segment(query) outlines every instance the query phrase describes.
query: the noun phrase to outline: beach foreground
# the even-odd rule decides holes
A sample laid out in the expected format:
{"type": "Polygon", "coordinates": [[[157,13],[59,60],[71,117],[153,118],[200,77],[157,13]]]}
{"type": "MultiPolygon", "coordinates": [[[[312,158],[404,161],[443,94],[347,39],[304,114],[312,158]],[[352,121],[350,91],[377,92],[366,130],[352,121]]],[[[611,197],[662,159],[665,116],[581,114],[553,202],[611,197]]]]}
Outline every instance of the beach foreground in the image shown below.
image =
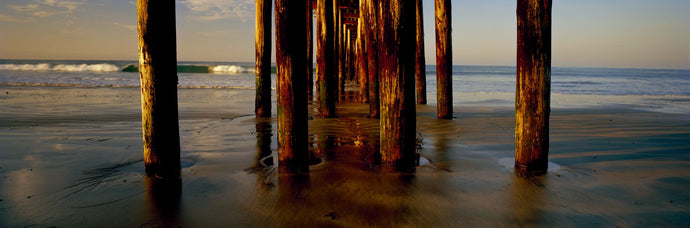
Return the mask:
{"type": "Polygon", "coordinates": [[[314,163],[308,176],[283,175],[277,171],[276,119],[256,119],[253,114],[254,91],[237,89],[179,89],[182,166],[182,181],[168,182],[146,177],[143,166],[139,88],[99,88],[0,86],[0,227],[32,226],[131,227],[187,226],[192,227],[225,226],[382,226],[389,227],[412,226],[439,227],[462,226],[548,226],[568,227],[656,225],[690,227],[690,119],[687,115],[644,111],[623,105],[563,107],[568,96],[556,96],[551,119],[550,170],[543,176],[525,177],[515,174],[513,168],[514,111],[512,106],[483,102],[454,106],[455,120],[435,119],[435,105],[417,106],[418,120],[419,167],[413,173],[398,173],[375,164],[378,138],[378,120],[365,118],[369,106],[351,102],[339,104],[337,119],[313,118],[308,122],[314,163]]]}

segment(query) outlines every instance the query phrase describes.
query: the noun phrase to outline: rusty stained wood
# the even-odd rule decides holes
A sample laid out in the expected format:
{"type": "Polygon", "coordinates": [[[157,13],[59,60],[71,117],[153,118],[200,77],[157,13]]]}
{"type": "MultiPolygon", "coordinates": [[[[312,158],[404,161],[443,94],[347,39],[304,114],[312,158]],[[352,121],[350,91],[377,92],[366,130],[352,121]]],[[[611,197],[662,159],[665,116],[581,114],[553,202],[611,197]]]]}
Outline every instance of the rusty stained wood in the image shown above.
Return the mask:
{"type": "Polygon", "coordinates": [[[338,60],[338,85],[339,97],[342,98],[344,94],[345,85],[346,69],[346,40],[345,38],[346,34],[344,21],[343,14],[343,10],[339,9],[337,12],[338,16],[338,34],[337,38],[338,46],[337,56],[338,60]]]}
{"type": "Polygon", "coordinates": [[[303,36],[306,32],[305,12],[307,8],[306,1],[275,0],[276,49],[277,77],[277,93],[278,153],[281,170],[293,172],[308,172],[309,151],[308,146],[308,114],[306,84],[306,69],[307,43],[303,36]]]}
{"type": "Polygon", "coordinates": [[[379,21],[380,31],[379,54],[380,78],[380,95],[381,101],[380,132],[381,146],[380,150],[382,163],[395,165],[398,169],[405,170],[413,169],[416,150],[416,127],[415,82],[416,30],[415,26],[416,16],[416,5],[414,1],[404,0],[383,0],[381,7],[381,16],[379,21]]]}
{"type": "MultiPolygon", "coordinates": [[[[341,82],[343,86],[341,91],[343,91],[340,93],[344,93],[344,86],[346,82],[349,77],[350,69],[350,48],[349,44],[350,30],[348,29],[344,29],[343,32],[343,38],[342,36],[343,42],[343,58],[342,62],[343,66],[343,77],[341,78],[341,82]]],[[[343,94],[340,95],[343,96],[343,94]]]]}
{"type": "Polygon", "coordinates": [[[355,57],[355,37],[354,33],[357,32],[353,29],[348,29],[346,40],[347,43],[346,48],[347,57],[346,58],[347,62],[346,65],[347,75],[346,79],[351,81],[354,80],[354,76],[357,69],[356,70],[355,57]]]}
{"type": "Polygon", "coordinates": [[[340,80],[342,71],[341,66],[341,58],[342,52],[341,47],[342,41],[341,37],[342,20],[340,12],[340,1],[336,0],[334,4],[333,15],[335,23],[333,24],[335,33],[334,38],[335,57],[334,60],[335,71],[336,77],[337,87],[334,88],[336,92],[336,99],[339,99],[341,94],[341,85],[340,80]]]}
{"type": "Polygon", "coordinates": [[[367,51],[367,63],[369,87],[369,103],[370,107],[369,118],[379,118],[380,114],[379,87],[379,66],[378,62],[379,48],[379,21],[378,23],[380,12],[379,13],[380,1],[365,1],[364,17],[368,26],[368,32],[366,32],[365,42],[367,51]]]}
{"type": "Polygon", "coordinates": [[[369,96],[368,65],[366,59],[367,54],[366,51],[366,34],[369,28],[365,20],[364,21],[365,14],[363,9],[365,9],[366,5],[364,0],[359,0],[359,8],[358,31],[356,41],[356,54],[357,70],[358,68],[357,74],[359,82],[360,94],[360,101],[363,103],[369,103],[369,96]]]}
{"type": "Polygon", "coordinates": [[[317,0],[317,68],[319,100],[320,106],[319,110],[321,116],[331,118],[336,117],[336,109],[335,105],[338,97],[337,90],[337,78],[335,36],[335,5],[333,0],[317,0]]]}
{"type": "Polygon", "coordinates": [[[322,26],[319,15],[320,13],[318,2],[318,0],[313,0],[314,17],[316,18],[316,27],[314,33],[314,40],[313,40],[316,50],[315,52],[316,64],[314,75],[314,99],[320,107],[316,110],[320,110],[321,93],[321,89],[320,85],[321,83],[319,75],[320,70],[319,63],[321,60],[320,52],[322,47],[319,46],[320,35],[322,30],[322,26]]]}
{"type": "Polygon", "coordinates": [[[306,72],[307,80],[307,92],[308,96],[313,96],[313,89],[314,85],[313,78],[314,78],[313,73],[313,19],[313,11],[312,13],[313,7],[312,0],[308,0],[307,6],[306,15],[306,31],[307,53],[307,62],[306,66],[307,74],[306,72]]]}
{"type": "Polygon", "coordinates": [[[272,105],[271,100],[271,24],[272,0],[256,0],[255,6],[256,10],[255,29],[255,53],[256,77],[255,81],[256,85],[255,104],[255,113],[257,118],[266,117],[270,117],[272,105]]]}
{"type": "Polygon", "coordinates": [[[423,21],[423,13],[422,0],[416,0],[416,45],[416,57],[415,68],[416,84],[417,104],[427,104],[426,77],[424,42],[423,21]]]}
{"type": "Polygon", "coordinates": [[[171,1],[137,0],[138,35],[139,68],[141,88],[142,116],[143,140],[143,153],[146,173],[150,175],[169,179],[180,178],[180,147],[177,94],[177,77],[175,7],[175,3],[171,1]]]}
{"type": "Polygon", "coordinates": [[[548,165],[550,102],[551,76],[551,38],[552,24],[551,20],[552,6],[552,0],[517,0],[517,54],[515,120],[515,168],[530,172],[545,172],[548,165]]]}
{"type": "Polygon", "coordinates": [[[435,0],[435,15],[436,51],[436,56],[437,94],[437,117],[440,119],[451,119],[453,115],[452,96],[452,62],[451,15],[451,0],[435,0]]]}
{"type": "Polygon", "coordinates": [[[353,19],[359,18],[359,13],[356,12],[356,10],[351,11],[353,12],[347,12],[343,13],[343,16],[344,18],[353,19]]]}

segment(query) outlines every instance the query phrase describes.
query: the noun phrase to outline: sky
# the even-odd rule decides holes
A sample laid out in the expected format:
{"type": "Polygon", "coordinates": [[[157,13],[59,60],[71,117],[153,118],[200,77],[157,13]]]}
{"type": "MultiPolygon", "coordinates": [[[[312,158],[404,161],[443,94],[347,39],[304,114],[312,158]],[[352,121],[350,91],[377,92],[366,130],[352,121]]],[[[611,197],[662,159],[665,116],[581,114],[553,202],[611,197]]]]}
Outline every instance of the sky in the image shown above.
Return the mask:
{"type": "MultiPolygon", "coordinates": [[[[569,67],[677,68],[690,69],[690,0],[553,0],[552,66],[569,67]]],[[[0,59],[60,59],[83,60],[137,60],[136,1],[118,0],[1,0],[0,5],[0,59]]],[[[254,62],[254,0],[176,0],[178,61],[209,61],[254,62]]],[[[515,65],[516,35],[515,0],[452,0],[452,25],[453,65],[515,65]]],[[[435,64],[433,0],[424,0],[425,47],[427,64],[435,64]]]]}

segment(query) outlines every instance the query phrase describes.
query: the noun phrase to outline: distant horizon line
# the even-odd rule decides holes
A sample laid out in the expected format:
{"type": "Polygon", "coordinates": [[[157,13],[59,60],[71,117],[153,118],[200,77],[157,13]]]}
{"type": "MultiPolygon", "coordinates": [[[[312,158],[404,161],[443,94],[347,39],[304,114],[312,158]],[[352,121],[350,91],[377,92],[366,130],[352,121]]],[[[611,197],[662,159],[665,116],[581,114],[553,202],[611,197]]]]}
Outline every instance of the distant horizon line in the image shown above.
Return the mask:
{"type": "MultiPolygon", "coordinates": [[[[680,68],[670,67],[666,68],[658,67],[655,68],[651,67],[629,67],[607,66],[608,67],[600,66],[572,66],[552,65],[552,67],[561,68],[582,68],[605,69],[636,69],[659,70],[690,70],[690,66],[686,68],[680,68]]],[[[21,61],[88,61],[110,61],[133,62],[138,62],[138,60],[109,59],[42,59],[44,58],[34,59],[18,58],[16,59],[12,58],[8,59],[4,58],[0,58],[0,60],[21,61]]],[[[177,62],[194,62],[217,63],[255,63],[252,61],[230,61],[208,60],[177,60],[177,62]]],[[[480,64],[453,64],[453,66],[469,66],[490,67],[488,66],[497,67],[516,67],[516,65],[502,65],[480,64]]],[[[271,62],[272,67],[277,65],[275,62],[271,62]]],[[[426,64],[426,66],[433,66],[436,64],[426,64]]]]}

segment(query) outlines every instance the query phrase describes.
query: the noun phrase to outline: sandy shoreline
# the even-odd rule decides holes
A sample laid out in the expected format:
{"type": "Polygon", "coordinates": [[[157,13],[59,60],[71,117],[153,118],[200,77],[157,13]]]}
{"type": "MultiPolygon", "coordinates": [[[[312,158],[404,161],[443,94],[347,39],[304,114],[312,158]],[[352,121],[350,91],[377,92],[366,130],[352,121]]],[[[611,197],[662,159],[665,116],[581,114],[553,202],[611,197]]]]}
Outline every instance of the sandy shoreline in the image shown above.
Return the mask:
{"type": "Polygon", "coordinates": [[[407,226],[447,227],[468,226],[557,226],[561,227],[604,226],[641,226],[656,225],[690,227],[690,119],[687,115],[644,111],[635,106],[614,104],[588,106],[586,101],[591,98],[609,100],[601,97],[555,96],[551,122],[551,170],[543,177],[525,178],[514,175],[511,165],[513,149],[513,110],[504,97],[495,98],[488,94],[475,101],[459,99],[454,120],[435,120],[435,105],[418,106],[418,133],[422,141],[420,167],[412,174],[387,172],[370,163],[378,138],[378,121],[363,117],[368,107],[362,104],[350,103],[339,105],[339,119],[312,119],[309,123],[313,152],[324,160],[312,167],[308,179],[278,174],[270,163],[275,164],[276,145],[275,130],[275,120],[258,120],[253,117],[253,90],[213,89],[179,89],[183,176],[181,183],[162,183],[145,177],[141,152],[140,100],[137,88],[85,88],[0,86],[0,226],[82,226],[149,227],[179,225],[190,227],[225,226],[334,226],[359,227],[367,225],[392,227],[407,226]],[[565,108],[569,103],[578,108],[565,108]]]}

